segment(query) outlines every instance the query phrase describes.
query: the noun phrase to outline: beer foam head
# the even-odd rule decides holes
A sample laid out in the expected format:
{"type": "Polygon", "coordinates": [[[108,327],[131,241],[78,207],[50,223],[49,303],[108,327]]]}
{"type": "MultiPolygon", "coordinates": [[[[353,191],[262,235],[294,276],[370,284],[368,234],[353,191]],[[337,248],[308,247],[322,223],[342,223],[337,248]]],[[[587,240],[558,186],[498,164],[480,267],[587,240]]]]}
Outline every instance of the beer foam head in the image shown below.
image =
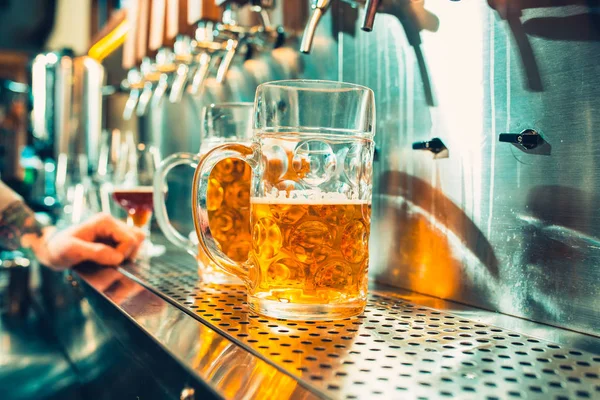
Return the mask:
{"type": "Polygon", "coordinates": [[[287,198],[279,197],[275,198],[267,197],[251,197],[251,203],[258,204],[267,204],[306,205],[362,205],[371,204],[370,200],[340,198],[330,199],[320,199],[298,198],[287,198]]]}
{"type": "Polygon", "coordinates": [[[357,193],[352,190],[349,194],[337,192],[324,192],[318,188],[305,190],[280,190],[274,188],[269,192],[265,192],[265,197],[253,197],[251,201],[255,203],[280,204],[312,204],[316,205],[329,204],[369,204],[371,199],[358,199],[357,193]]]}

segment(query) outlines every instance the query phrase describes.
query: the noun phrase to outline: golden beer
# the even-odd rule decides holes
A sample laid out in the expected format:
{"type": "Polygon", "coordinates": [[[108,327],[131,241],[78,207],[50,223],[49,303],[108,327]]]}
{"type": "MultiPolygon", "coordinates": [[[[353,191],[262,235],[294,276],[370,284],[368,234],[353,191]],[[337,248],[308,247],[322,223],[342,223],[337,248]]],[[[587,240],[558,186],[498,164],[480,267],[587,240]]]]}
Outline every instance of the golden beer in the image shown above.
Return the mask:
{"type": "Polygon", "coordinates": [[[268,198],[251,198],[252,249],[250,253],[250,262],[254,264],[250,271],[250,297],[281,303],[340,305],[344,310],[336,310],[339,314],[356,315],[356,309],[364,308],[367,288],[368,246],[370,227],[370,202],[363,200],[319,200],[268,198]]]}
{"type": "MultiPolygon", "coordinates": [[[[212,233],[222,251],[233,260],[240,262],[247,261],[251,245],[250,220],[250,189],[251,169],[245,162],[235,159],[226,159],[219,162],[213,169],[210,176],[207,194],[207,205],[209,224],[212,233]]],[[[199,246],[197,259],[204,265],[200,269],[202,274],[223,274],[222,270],[214,265],[199,246]]]]}

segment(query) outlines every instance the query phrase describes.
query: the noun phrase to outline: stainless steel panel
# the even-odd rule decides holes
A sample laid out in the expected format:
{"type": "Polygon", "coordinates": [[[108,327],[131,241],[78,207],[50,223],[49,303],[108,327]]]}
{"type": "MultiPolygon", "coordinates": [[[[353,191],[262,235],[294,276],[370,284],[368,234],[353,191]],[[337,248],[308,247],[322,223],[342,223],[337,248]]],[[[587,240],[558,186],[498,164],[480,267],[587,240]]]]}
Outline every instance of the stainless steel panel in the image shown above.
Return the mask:
{"type": "MultiPolygon", "coordinates": [[[[419,299],[416,295],[373,286],[365,314],[340,321],[302,322],[262,318],[247,309],[243,287],[233,285],[214,285],[201,282],[196,272],[195,260],[179,251],[145,263],[125,265],[119,271],[176,305],[202,324],[188,333],[179,330],[166,333],[174,326],[183,326],[182,317],[176,320],[162,318],[161,329],[145,322],[163,308],[157,300],[143,302],[125,292],[118,296],[112,293],[119,286],[105,284],[97,275],[82,275],[87,282],[105,294],[151,333],[158,336],[187,366],[191,362],[204,380],[213,376],[205,372],[209,365],[220,365],[221,376],[229,377],[233,374],[243,351],[276,367],[276,376],[286,376],[296,383],[287,386],[269,382],[270,387],[262,388],[282,399],[296,396],[300,387],[308,394],[331,398],[396,398],[400,399],[454,397],[463,399],[498,398],[592,398],[600,394],[600,343],[598,339],[589,342],[586,350],[548,341],[541,338],[474,320],[491,313],[473,310],[452,313],[411,302],[408,298],[419,299]],[[236,348],[236,355],[227,355],[236,348]],[[222,345],[213,345],[215,340],[222,345]]],[[[257,387],[255,380],[264,378],[266,371],[247,369],[236,377],[245,380],[247,387],[257,387]]],[[[543,336],[558,329],[538,325],[533,329],[525,322],[530,330],[543,336]]],[[[217,381],[211,378],[208,382],[213,386],[217,381]]],[[[113,271],[101,275],[117,274],[113,271]]]]}
{"type": "Polygon", "coordinates": [[[438,106],[427,107],[418,65],[400,22],[393,16],[377,15],[373,33],[339,34],[339,79],[366,85],[375,90],[378,114],[376,142],[382,154],[376,170],[376,194],[374,200],[374,229],[371,272],[378,281],[443,298],[450,299],[595,335],[600,335],[600,256],[597,203],[600,194],[598,169],[600,148],[594,136],[600,124],[595,101],[600,94],[600,44],[597,33],[600,28],[592,8],[551,3],[542,8],[545,2],[515,2],[537,8],[525,8],[519,20],[504,21],[485,2],[428,1],[424,5],[441,20],[438,32],[422,32],[423,50],[438,106]],[[522,151],[510,144],[497,142],[500,132],[518,132],[529,127],[538,130],[551,147],[550,156],[522,151]],[[434,159],[431,153],[411,150],[412,143],[440,137],[449,149],[448,159],[434,159]]]}

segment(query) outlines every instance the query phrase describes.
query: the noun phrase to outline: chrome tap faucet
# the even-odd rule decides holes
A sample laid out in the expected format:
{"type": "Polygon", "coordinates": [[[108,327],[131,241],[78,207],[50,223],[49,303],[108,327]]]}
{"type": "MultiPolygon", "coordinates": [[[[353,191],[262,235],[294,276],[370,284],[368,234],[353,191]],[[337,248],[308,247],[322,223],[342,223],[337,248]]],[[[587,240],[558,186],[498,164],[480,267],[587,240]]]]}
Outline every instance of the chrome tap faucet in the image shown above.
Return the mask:
{"type": "Polygon", "coordinates": [[[320,20],[330,5],[331,0],[313,0],[311,4],[312,13],[304,31],[300,47],[300,51],[307,54],[311,52],[313,40],[320,20]]]}
{"type": "Polygon", "coordinates": [[[131,68],[127,74],[127,78],[123,81],[122,86],[124,89],[129,90],[129,96],[124,109],[123,114],[123,118],[126,120],[130,120],[137,106],[140,95],[141,90],[144,88],[144,84],[142,74],[138,68],[131,68]]]}
{"type": "Polygon", "coordinates": [[[177,66],[171,86],[169,98],[170,103],[176,103],[180,101],[186,88],[190,73],[190,70],[194,61],[194,56],[192,50],[192,39],[188,36],[178,35],[174,44],[174,61],[177,66]]]}
{"type": "Polygon", "coordinates": [[[175,53],[169,48],[163,47],[158,50],[155,59],[155,65],[156,71],[161,75],[155,87],[151,106],[154,107],[158,106],[162,101],[169,86],[169,82],[170,78],[177,69],[177,65],[175,62],[175,53]]]}
{"type": "Polygon", "coordinates": [[[144,57],[140,66],[143,82],[143,88],[139,98],[136,110],[136,114],[140,117],[145,115],[153,95],[154,89],[161,77],[161,73],[157,71],[156,66],[150,57],[144,57]]]}

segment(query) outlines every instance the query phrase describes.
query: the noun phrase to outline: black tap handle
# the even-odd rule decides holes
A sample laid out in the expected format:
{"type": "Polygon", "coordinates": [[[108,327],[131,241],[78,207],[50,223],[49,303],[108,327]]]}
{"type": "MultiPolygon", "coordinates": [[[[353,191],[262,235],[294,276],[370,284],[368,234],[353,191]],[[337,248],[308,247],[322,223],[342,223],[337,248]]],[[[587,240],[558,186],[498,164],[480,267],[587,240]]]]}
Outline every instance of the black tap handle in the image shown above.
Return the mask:
{"type": "Polygon", "coordinates": [[[526,149],[530,150],[534,148],[543,143],[543,139],[538,133],[538,132],[532,129],[527,129],[518,134],[512,133],[501,133],[499,136],[499,141],[519,145],[526,149]]]}
{"type": "Polygon", "coordinates": [[[440,138],[434,138],[428,141],[416,142],[412,143],[412,150],[427,150],[437,154],[447,149],[447,148],[440,138]]]}

